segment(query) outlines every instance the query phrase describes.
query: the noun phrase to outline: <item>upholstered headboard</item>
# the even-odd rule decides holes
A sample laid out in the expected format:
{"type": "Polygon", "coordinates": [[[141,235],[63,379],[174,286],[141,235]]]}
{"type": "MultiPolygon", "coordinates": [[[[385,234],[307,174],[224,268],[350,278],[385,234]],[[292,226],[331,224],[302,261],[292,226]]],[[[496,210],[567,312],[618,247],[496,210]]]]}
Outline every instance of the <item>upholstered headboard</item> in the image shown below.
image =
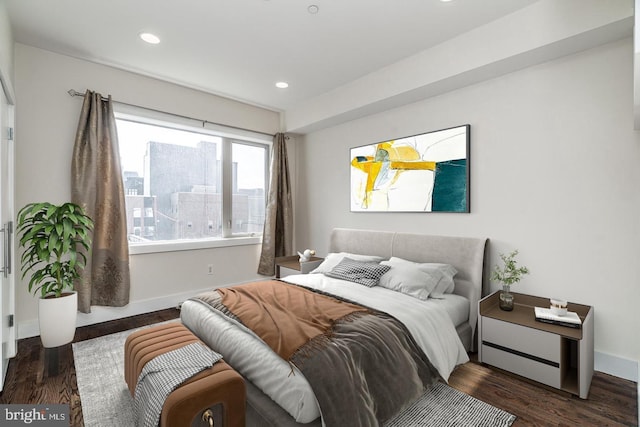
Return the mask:
{"type": "Polygon", "coordinates": [[[393,256],[421,263],[432,262],[449,264],[455,267],[458,271],[454,279],[456,286],[454,293],[470,299],[469,324],[471,331],[471,345],[464,344],[469,348],[475,349],[475,333],[477,321],[478,301],[489,292],[488,281],[485,275],[485,255],[487,248],[488,239],[431,235],[412,233],[354,229],[336,228],[331,232],[329,252],[345,252],[380,256],[387,259],[393,256]]]}

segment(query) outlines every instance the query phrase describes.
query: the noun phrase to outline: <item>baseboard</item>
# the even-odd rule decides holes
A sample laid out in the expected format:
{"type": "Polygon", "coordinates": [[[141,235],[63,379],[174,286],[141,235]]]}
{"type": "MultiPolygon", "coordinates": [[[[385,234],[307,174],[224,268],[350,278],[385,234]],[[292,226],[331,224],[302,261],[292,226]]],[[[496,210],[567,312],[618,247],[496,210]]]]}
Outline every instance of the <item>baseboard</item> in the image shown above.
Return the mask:
{"type": "Polygon", "coordinates": [[[639,370],[639,365],[638,361],[631,360],[608,354],[607,353],[595,352],[594,357],[594,370],[628,380],[638,382],[639,370]]]}
{"type": "MultiPolygon", "coordinates": [[[[165,309],[177,306],[187,299],[199,293],[211,290],[211,287],[199,290],[191,290],[187,292],[180,293],[144,300],[134,301],[124,307],[107,307],[93,306],[90,314],[78,313],[77,323],[77,327],[85,326],[151,312],[165,309]]],[[[39,335],[39,330],[38,319],[30,319],[30,320],[18,322],[17,327],[17,338],[20,339],[32,337],[39,335]]]]}

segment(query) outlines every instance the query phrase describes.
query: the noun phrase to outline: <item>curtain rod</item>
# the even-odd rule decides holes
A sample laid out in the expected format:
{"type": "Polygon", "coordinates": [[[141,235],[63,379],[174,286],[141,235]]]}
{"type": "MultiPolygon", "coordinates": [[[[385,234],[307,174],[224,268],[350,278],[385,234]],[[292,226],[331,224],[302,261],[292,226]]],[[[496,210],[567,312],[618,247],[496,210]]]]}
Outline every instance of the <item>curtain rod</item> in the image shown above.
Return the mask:
{"type": "MultiPolygon", "coordinates": [[[[221,126],[238,130],[251,132],[255,133],[270,136],[272,137],[276,135],[268,133],[240,127],[214,122],[208,120],[198,119],[191,117],[178,114],[170,113],[163,111],[155,109],[132,104],[119,101],[111,100],[114,102],[119,104],[143,109],[163,114],[169,114],[180,118],[197,121],[202,123],[203,127],[208,123],[209,124],[221,126]]],[[[86,93],[79,92],[73,89],[71,89],[66,92],[72,97],[84,97],[86,93]]],[[[110,98],[102,96],[102,100],[106,101],[110,98]]],[[[287,136],[284,138],[289,139],[289,137],[287,136]]]]}

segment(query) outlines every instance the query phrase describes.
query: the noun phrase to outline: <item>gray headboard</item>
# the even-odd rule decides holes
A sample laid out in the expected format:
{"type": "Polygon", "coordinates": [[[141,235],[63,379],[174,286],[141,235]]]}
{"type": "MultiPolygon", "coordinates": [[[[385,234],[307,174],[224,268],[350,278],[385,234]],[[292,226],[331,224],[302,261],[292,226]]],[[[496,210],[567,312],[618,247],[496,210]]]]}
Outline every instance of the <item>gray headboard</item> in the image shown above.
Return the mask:
{"type": "Polygon", "coordinates": [[[477,321],[478,301],[489,292],[489,285],[485,273],[485,264],[488,239],[445,236],[437,236],[422,234],[384,231],[337,228],[332,231],[330,238],[329,252],[345,252],[380,256],[387,259],[393,256],[421,263],[429,262],[444,263],[454,266],[458,271],[454,279],[456,286],[454,293],[464,296],[470,300],[469,325],[471,329],[471,349],[475,349],[474,338],[477,321]]]}

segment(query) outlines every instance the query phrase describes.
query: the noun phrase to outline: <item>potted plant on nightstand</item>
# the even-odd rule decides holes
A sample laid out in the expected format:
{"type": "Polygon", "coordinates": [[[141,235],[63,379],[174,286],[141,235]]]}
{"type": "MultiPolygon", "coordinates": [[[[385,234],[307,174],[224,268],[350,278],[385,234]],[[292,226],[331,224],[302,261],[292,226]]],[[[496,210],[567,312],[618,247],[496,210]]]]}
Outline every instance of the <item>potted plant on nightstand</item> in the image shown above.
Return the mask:
{"type": "Polygon", "coordinates": [[[515,250],[508,255],[500,254],[503,264],[504,264],[502,268],[496,265],[492,271],[491,280],[502,284],[503,289],[501,292],[499,300],[499,307],[504,310],[509,311],[513,310],[513,296],[510,292],[510,286],[519,282],[523,276],[529,273],[528,267],[518,267],[515,258],[518,254],[518,250],[515,250]]]}
{"type": "Polygon", "coordinates": [[[27,288],[35,295],[40,294],[39,305],[39,323],[41,340],[45,348],[57,347],[72,342],[75,332],[77,313],[77,294],[74,290],[74,280],[78,279],[86,263],[85,253],[89,253],[93,226],[93,222],[79,205],[71,203],[56,205],[46,202],[28,204],[19,211],[17,232],[20,246],[26,248],[21,257],[22,271],[22,280],[30,271],[32,274],[27,288]]]}

